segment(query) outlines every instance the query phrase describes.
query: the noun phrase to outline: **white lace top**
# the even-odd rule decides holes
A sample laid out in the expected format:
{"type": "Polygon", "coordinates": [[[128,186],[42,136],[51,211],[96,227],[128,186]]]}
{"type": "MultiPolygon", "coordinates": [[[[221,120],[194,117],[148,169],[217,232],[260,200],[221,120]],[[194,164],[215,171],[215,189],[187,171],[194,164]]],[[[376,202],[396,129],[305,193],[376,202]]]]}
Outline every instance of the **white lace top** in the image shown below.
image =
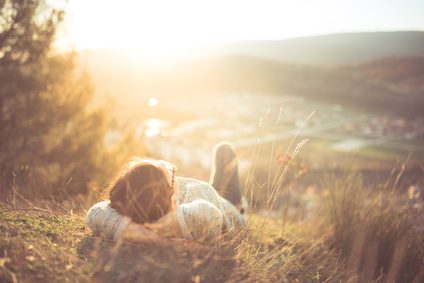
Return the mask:
{"type": "MultiPolygon", "coordinates": [[[[179,187],[177,198],[177,218],[184,238],[189,239],[197,239],[210,240],[215,238],[221,234],[223,228],[229,231],[236,226],[241,226],[245,225],[245,219],[235,207],[228,201],[220,196],[212,186],[205,182],[189,178],[178,177],[179,187]]],[[[114,209],[110,205],[110,201],[102,201],[92,206],[87,213],[87,224],[94,234],[109,239],[117,240],[130,222],[130,218],[121,215],[114,209]]]]}

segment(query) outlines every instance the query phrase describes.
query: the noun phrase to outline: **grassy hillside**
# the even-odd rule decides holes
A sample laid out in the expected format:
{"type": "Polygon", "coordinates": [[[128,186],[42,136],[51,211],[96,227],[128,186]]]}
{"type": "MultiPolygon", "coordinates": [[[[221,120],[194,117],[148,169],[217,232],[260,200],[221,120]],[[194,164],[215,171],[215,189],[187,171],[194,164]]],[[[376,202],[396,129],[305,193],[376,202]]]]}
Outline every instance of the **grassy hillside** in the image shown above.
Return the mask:
{"type": "MultiPolygon", "coordinates": [[[[3,236],[0,240],[0,281],[5,282],[88,282],[100,280],[102,282],[133,282],[134,280],[144,282],[162,282],[166,281],[181,282],[267,281],[273,278],[282,278],[278,270],[289,257],[294,248],[302,250],[306,248],[290,233],[280,235],[279,226],[271,227],[277,223],[268,222],[271,233],[258,235],[244,233],[243,238],[249,241],[242,241],[240,236],[225,240],[212,247],[189,241],[173,240],[159,246],[155,244],[147,245],[124,243],[119,244],[90,237],[90,234],[84,224],[83,217],[70,214],[63,214],[46,211],[13,209],[2,206],[0,210],[0,230],[3,236]],[[274,268],[276,273],[267,273],[274,268]]],[[[286,270],[287,273],[310,279],[328,276],[328,272],[320,265],[315,266],[297,266],[295,270],[286,270]]]]}
{"type": "Polygon", "coordinates": [[[92,237],[84,223],[84,210],[76,214],[71,210],[65,213],[37,208],[19,208],[0,205],[0,282],[170,282],[393,282],[421,282],[424,278],[424,266],[423,205],[421,191],[411,191],[408,195],[400,194],[388,183],[376,190],[370,191],[361,185],[361,178],[353,175],[347,175],[342,178],[332,176],[324,180],[326,190],[317,196],[316,207],[308,218],[293,220],[285,209],[277,213],[277,219],[251,214],[247,229],[224,236],[220,241],[208,245],[186,240],[169,239],[161,243],[117,243],[92,237]]]}
{"type": "MultiPolygon", "coordinates": [[[[4,206],[0,207],[0,230],[3,236],[0,240],[0,282],[88,282],[100,280],[102,282],[133,282],[134,280],[144,282],[162,282],[166,281],[181,282],[267,281],[273,278],[282,278],[277,269],[283,265],[284,255],[289,258],[292,248],[305,249],[295,236],[288,233],[282,236],[278,226],[270,229],[270,234],[253,235],[244,233],[243,238],[249,241],[241,241],[241,235],[223,241],[214,246],[204,246],[191,241],[173,240],[161,245],[147,245],[124,243],[119,244],[90,237],[82,216],[45,211],[13,209],[4,206]],[[276,273],[267,273],[274,268],[276,273]]],[[[298,266],[295,271],[286,270],[287,273],[311,279],[326,275],[328,272],[318,265],[313,267],[309,266],[298,266]]],[[[277,225],[273,222],[268,222],[267,226],[277,225]]]]}
{"type": "Polygon", "coordinates": [[[58,212],[46,211],[35,209],[11,209],[1,205],[0,210],[0,259],[0,282],[54,282],[75,281],[83,282],[88,281],[93,271],[92,264],[79,258],[76,252],[77,246],[81,239],[89,234],[82,217],[74,215],[65,215],[58,212]]]}

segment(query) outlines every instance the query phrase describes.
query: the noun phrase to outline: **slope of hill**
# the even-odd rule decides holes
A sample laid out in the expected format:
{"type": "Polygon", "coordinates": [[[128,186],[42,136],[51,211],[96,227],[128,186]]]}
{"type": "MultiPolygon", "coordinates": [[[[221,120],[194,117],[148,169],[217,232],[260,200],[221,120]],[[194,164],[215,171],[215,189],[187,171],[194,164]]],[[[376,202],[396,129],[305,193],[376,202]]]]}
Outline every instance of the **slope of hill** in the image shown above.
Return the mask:
{"type": "Polygon", "coordinates": [[[193,66],[191,72],[178,74],[183,77],[190,78],[196,83],[192,84],[188,78],[185,82],[188,88],[194,88],[198,91],[212,89],[218,92],[233,91],[245,91],[295,94],[321,101],[325,101],[356,107],[375,112],[413,117],[422,116],[422,109],[424,105],[424,57],[408,58],[386,58],[354,66],[330,67],[320,67],[295,64],[245,57],[223,57],[213,61],[205,62],[200,66],[193,66]]]}
{"type": "Polygon", "coordinates": [[[159,243],[146,243],[142,244],[115,242],[92,236],[85,224],[83,215],[31,209],[12,209],[5,207],[0,203],[0,269],[0,282],[246,282],[279,282],[284,279],[306,281],[315,276],[328,278],[333,277],[342,278],[343,274],[335,252],[319,243],[323,240],[304,236],[301,227],[288,225],[284,234],[280,233],[280,225],[271,219],[267,220],[266,232],[253,226],[243,238],[233,235],[236,239],[223,240],[213,245],[202,245],[195,241],[176,239],[163,240],[159,243]]]}
{"type": "Polygon", "coordinates": [[[225,55],[180,62],[170,66],[153,68],[131,55],[115,50],[104,50],[90,51],[81,55],[81,63],[92,75],[96,90],[97,98],[103,99],[107,95],[114,97],[124,104],[129,105],[139,102],[141,98],[156,96],[176,97],[183,98],[188,94],[242,92],[274,93],[281,94],[288,93],[365,109],[392,114],[410,116],[422,116],[422,108],[424,101],[424,32],[390,32],[385,33],[372,33],[344,34],[296,39],[277,42],[261,42],[241,43],[222,47],[222,53],[233,54],[248,53],[253,56],[239,55],[225,55]],[[324,61],[338,64],[333,66],[317,66],[324,61]],[[362,62],[359,64],[350,64],[353,62],[362,62]],[[279,60],[286,58],[287,62],[279,60]],[[363,62],[366,58],[372,60],[363,62]]]}
{"type": "Polygon", "coordinates": [[[396,92],[414,95],[415,94],[424,93],[424,57],[407,57],[403,58],[397,57],[393,57],[389,58],[384,58],[364,63],[354,66],[346,67],[345,72],[350,73],[352,77],[358,80],[382,86],[396,92]]]}
{"type": "Polygon", "coordinates": [[[273,41],[250,41],[234,43],[226,45],[211,51],[210,53],[230,55],[243,55],[269,59],[274,60],[287,61],[305,64],[322,65],[337,65],[358,63],[383,57],[400,56],[424,56],[424,32],[418,31],[405,31],[403,32],[380,32],[358,33],[348,33],[324,35],[273,41]]]}
{"type": "MultiPolygon", "coordinates": [[[[326,193],[303,193],[301,203],[310,204],[309,213],[305,214],[305,206],[293,203],[292,207],[302,216],[298,217],[275,210],[277,219],[263,217],[250,210],[247,227],[227,233],[213,243],[204,244],[190,240],[162,238],[158,241],[148,241],[138,244],[129,242],[104,240],[92,235],[85,223],[84,216],[89,199],[79,198],[73,202],[76,210],[66,209],[57,203],[41,202],[36,206],[26,199],[25,205],[0,203],[0,282],[358,282],[373,282],[377,280],[384,282],[423,282],[424,236],[422,232],[423,224],[423,200],[417,188],[412,194],[397,186],[398,178],[394,173],[386,182],[369,187],[363,185],[361,176],[352,172],[341,174],[328,174],[322,181],[326,193]]],[[[268,210],[267,215],[271,216],[274,212],[268,210]]]]}

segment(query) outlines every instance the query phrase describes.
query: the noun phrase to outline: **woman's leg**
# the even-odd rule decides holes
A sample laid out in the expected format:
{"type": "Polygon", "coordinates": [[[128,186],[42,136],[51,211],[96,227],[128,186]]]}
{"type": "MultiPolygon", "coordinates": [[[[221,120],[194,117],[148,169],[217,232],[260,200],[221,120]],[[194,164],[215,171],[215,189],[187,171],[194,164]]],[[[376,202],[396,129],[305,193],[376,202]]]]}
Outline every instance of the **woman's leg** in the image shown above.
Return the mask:
{"type": "Polygon", "coordinates": [[[232,147],[229,143],[224,142],[217,145],[213,151],[211,171],[210,184],[217,190],[220,195],[231,202],[235,207],[240,207],[241,199],[242,197],[238,172],[238,166],[237,162],[236,155],[232,147]]]}

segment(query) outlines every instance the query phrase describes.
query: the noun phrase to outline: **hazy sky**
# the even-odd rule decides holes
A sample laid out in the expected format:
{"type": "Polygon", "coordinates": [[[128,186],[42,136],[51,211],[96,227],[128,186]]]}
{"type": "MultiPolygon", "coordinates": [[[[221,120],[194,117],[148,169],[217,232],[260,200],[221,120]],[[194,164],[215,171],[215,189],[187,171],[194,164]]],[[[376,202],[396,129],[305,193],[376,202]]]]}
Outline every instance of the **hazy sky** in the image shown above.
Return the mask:
{"type": "Polygon", "coordinates": [[[64,31],[66,37],[61,37],[60,45],[67,43],[78,49],[110,47],[119,47],[134,50],[141,55],[154,56],[172,55],[190,48],[233,41],[259,39],[277,39],[340,32],[402,30],[424,30],[424,0],[284,0],[277,1],[257,0],[183,0],[152,0],[148,1],[138,0],[69,0],[67,12],[67,25],[64,31]]]}

